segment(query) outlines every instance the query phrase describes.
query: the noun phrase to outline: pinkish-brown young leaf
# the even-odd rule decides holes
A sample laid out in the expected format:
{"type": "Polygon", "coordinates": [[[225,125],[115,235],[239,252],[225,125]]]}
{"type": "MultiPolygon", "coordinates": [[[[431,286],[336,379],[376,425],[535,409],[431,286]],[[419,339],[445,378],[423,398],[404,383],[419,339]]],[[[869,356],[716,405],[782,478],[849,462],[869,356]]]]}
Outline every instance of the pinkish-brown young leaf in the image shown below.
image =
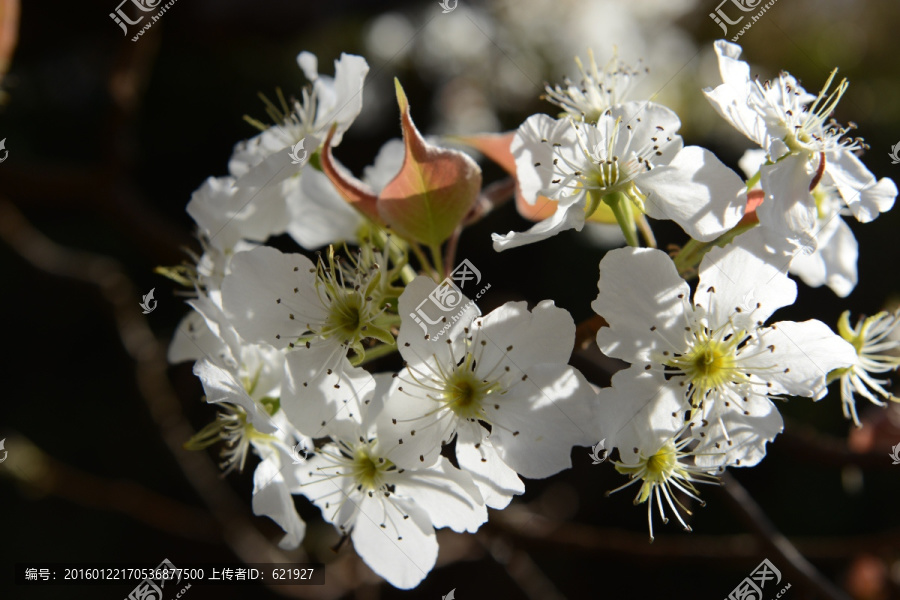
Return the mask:
{"type": "Polygon", "coordinates": [[[396,91],[401,114],[401,125],[406,151],[401,171],[382,191],[378,200],[378,211],[384,222],[400,235],[409,240],[432,246],[439,245],[448,238],[473,206],[481,189],[482,177],[480,168],[473,160],[462,152],[438,147],[427,143],[415,126],[411,118],[408,100],[399,82],[395,80],[396,91]]]}

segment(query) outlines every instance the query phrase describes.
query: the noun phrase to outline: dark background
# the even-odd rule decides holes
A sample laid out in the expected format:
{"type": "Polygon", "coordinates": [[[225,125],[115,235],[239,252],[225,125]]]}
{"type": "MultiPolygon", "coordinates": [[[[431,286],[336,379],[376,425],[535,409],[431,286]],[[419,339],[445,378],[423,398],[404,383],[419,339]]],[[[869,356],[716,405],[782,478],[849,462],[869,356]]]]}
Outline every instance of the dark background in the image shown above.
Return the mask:
{"type": "MultiPolygon", "coordinates": [[[[298,94],[304,82],[293,58],[301,49],[316,52],[323,75],[342,51],[366,55],[368,23],[381,12],[396,11],[416,26],[443,17],[436,2],[309,2],[305,0],[180,0],[135,44],[108,17],[116,2],[29,2],[22,8],[20,40],[3,86],[9,95],[0,112],[0,136],[11,154],[0,167],[0,274],[0,305],[4,342],[0,433],[10,457],[0,468],[0,598],[123,598],[133,586],[30,588],[12,585],[12,564],[30,561],[140,562],[269,561],[261,534],[278,542],[278,526],[250,512],[251,470],[210,481],[214,455],[171,450],[186,439],[184,422],[200,429],[215,413],[200,402],[201,387],[186,363],[162,371],[158,360],[186,308],[171,282],[153,273],[153,267],[183,262],[185,247],[198,250],[184,206],[205,177],[224,175],[233,144],[256,133],[241,116],[265,117],[256,92],[298,94]],[[58,255],[35,241],[25,221],[62,247],[112,258],[116,265],[66,250],[58,255]],[[144,318],[136,304],[154,287],[159,308],[144,318]]],[[[793,586],[785,598],[817,597],[754,537],[720,490],[704,488],[707,507],[694,511],[692,535],[656,522],[657,541],[647,544],[645,507],[632,507],[633,490],[603,497],[624,480],[607,465],[591,467],[587,449],[577,449],[573,469],[546,481],[529,481],[527,492],[474,536],[441,536],[443,561],[416,590],[403,592],[371,579],[346,598],[439,598],[455,587],[457,598],[723,598],[764,558],[770,558],[793,586]],[[524,507],[558,525],[514,527],[524,507]]],[[[828,578],[865,599],[900,598],[900,467],[891,467],[887,454],[900,435],[886,425],[886,411],[861,409],[875,420],[846,444],[852,428],[841,416],[839,392],[835,389],[820,403],[794,399],[781,406],[787,426],[759,467],[732,471],[770,518],[828,578]]],[[[835,65],[852,83],[835,116],[842,122],[855,121],[871,149],[863,159],[876,176],[896,177],[887,152],[900,138],[900,76],[896,46],[900,3],[781,0],[741,38],[745,57],[769,76],[784,68],[815,92],[835,65]]],[[[524,229],[528,224],[507,204],[463,234],[459,256],[472,258],[492,286],[481,308],[486,312],[508,300],[553,298],[579,321],[590,316],[602,250],[575,232],[499,255],[490,248],[490,233],[524,229]]],[[[396,75],[404,83],[419,129],[431,133],[445,106],[434,91],[461,81],[492,98],[491,80],[462,68],[445,74],[417,67],[415,50],[392,61],[372,59],[363,114],[335,154],[358,173],[384,141],[399,134],[389,83],[396,75]],[[383,95],[376,117],[364,118],[373,92],[383,95]]],[[[746,143],[717,120],[698,88],[710,81],[710,45],[721,31],[707,16],[716,6],[699,2],[675,19],[648,1],[645,36],[676,27],[703,52],[684,69],[658,74],[682,120],[685,143],[705,145],[734,167],[746,143]]],[[[781,319],[818,318],[834,326],[841,311],[871,314],[898,302],[897,211],[865,226],[850,222],[860,244],[860,284],[847,300],[801,284],[798,304],[776,314],[781,319]]],[[[541,80],[562,78],[546,47],[534,51],[545,63],[525,63],[509,47],[528,46],[528,40],[498,36],[487,45],[498,69],[510,55],[520,62],[506,65],[536,77],[530,102],[497,102],[496,120],[503,129],[514,128],[531,113],[552,108],[538,100],[541,80]]],[[[334,534],[304,499],[297,500],[309,528],[304,548],[330,562],[334,534]]],[[[238,586],[192,587],[185,598],[276,598],[279,590],[238,586]]],[[[534,3],[469,3],[470,7],[501,20],[510,6],[543,20],[534,3]]],[[[609,375],[587,353],[574,359],[600,385],[609,375]]],[[[662,245],[684,241],[678,230],[661,223],[654,228],[662,245]]],[[[348,580],[365,579],[365,569],[346,559],[348,580]]],[[[485,182],[501,178],[498,168],[485,164],[485,182]]],[[[575,2],[564,2],[556,11],[577,10],[575,2]]],[[[651,69],[658,57],[642,56],[651,69]]]]}

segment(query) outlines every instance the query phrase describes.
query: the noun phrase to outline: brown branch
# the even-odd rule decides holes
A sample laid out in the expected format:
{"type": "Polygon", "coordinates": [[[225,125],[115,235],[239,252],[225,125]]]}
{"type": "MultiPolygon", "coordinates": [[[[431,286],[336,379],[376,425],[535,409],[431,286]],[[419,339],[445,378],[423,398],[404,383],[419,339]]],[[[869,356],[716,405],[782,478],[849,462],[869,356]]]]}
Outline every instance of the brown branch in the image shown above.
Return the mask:
{"type": "Polygon", "coordinates": [[[483,529],[475,537],[497,563],[504,567],[511,580],[515,582],[522,592],[531,600],[566,600],[565,596],[561,593],[552,581],[533,560],[527,552],[517,547],[504,535],[489,535],[483,529]]]}
{"type": "Polygon", "coordinates": [[[94,509],[121,513],[147,525],[178,537],[209,543],[221,540],[214,521],[207,513],[164,496],[135,482],[126,480],[112,481],[84,471],[53,458],[22,435],[14,434],[7,437],[8,458],[4,469],[0,470],[0,474],[10,476],[30,488],[33,493],[44,495],[53,495],[94,509]]]}
{"type": "Polygon", "coordinates": [[[815,463],[823,466],[838,467],[852,465],[868,469],[889,469],[893,465],[887,455],[882,452],[855,452],[849,449],[845,440],[826,435],[802,423],[785,419],[785,432],[778,437],[773,445],[773,449],[789,454],[791,458],[815,463]]]}
{"type": "Polygon", "coordinates": [[[725,485],[719,488],[733,510],[755,534],[762,544],[773,556],[773,563],[777,565],[786,565],[785,569],[805,583],[811,589],[815,590],[823,597],[832,600],[850,600],[849,596],[821,574],[775,526],[747,491],[730,473],[726,472],[721,476],[725,485]]]}
{"type": "MultiPolygon", "coordinates": [[[[159,429],[162,438],[186,479],[207,506],[220,527],[223,539],[238,558],[246,563],[270,562],[275,563],[304,562],[308,558],[302,550],[286,555],[260,533],[249,516],[250,512],[220,476],[219,469],[206,453],[184,451],[182,443],[196,433],[182,412],[180,402],[168,379],[165,349],[150,329],[136,302],[140,294],[119,264],[109,257],[63,247],[50,240],[34,228],[9,201],[0,197],[0,237],[21,257],[34,267],[48,274],[69,278],[94,285],[99,288],[110,307],[123,346],[134,362],[138,389],[159,429]]],[[[327,586],[270,586],[271,590],[285,596],[326,600],[338,597],[358,581],[358,577],[347,577],[346,565],[356,559],[344,557],[332,564],[326,572],[327,586]]]]}
{"type": "MultiPolygon", "coordinates": [[[[2,85],[3,80],[11,65],[13,55],[18,42],[19,19],[20,13],[20,4],[19,0],[0,0],[0,85],[2,85]]],[[[2,104],[4,99],[4,94],[0,88],[0,104],[2,104]]]]}
{"type": "MultiPolygon", "coordinates": [[[[554,552],[566,551],[599,558],[624,557],[638,558],[643,562],[729,563],[738,564],[757,559],[765,548],[757,536],[749,534],[725,535],[680,534],[668,535],[657,535],[653,544],[649,543],[647,534],[556,520],[543,516],[525,504],[515,504],[502,511],[492,511],[490,521],[482,528],[488,531],[497,531],[512,537],[518,547],[537,550],[550,548],[554,552]]],[[[805,555],[816,560],[845,565],[849,559],[861,553],[893,552],[900,544],[900,528],[873,534],[863,534],[851,536],[822,536],[793,538],[791,543],[805,555]]]]}

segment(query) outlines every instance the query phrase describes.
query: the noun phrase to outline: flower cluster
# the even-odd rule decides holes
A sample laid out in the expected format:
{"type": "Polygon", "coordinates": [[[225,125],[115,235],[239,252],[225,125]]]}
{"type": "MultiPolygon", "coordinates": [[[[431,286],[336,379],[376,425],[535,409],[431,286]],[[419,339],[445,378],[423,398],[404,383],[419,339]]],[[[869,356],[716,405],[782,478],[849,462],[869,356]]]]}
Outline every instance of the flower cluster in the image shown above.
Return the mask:
{"type": "Polygon", "coordinates": [[[572,466],[571,449],[605,439],[617,471],[639,485],[635,503],[646,503],[652,540],[654,505],[665,522],[672,513],[684,528],[700,482],[713,482],[724,468],[758,464],[784,425],[776,403],[794,395],[820,400],[831,381],[840,379],[845,414],[857,421],[854,397],[895,399],[877,375],[897,368],[896,315],[881,313],[852,328],[845,314],[837,334],[819,320],[770,322],[774,312],[795,302],[798,289],[788,270],[812,285],[827,284],[843,297],[856,283],[856,242],[838,216],[846,211],[865,223],[892,206],[897,190],[889,180],[876,181],[854,154],[863,142],[845,138],[847,129],[826,123],[846,85],[812,96],[786,73],[774,84],[752,81],[735,45],[717,41],[723,84],[706,94],[720,113],[759,146],[741,161],[746,180],[701,146],[683,146],[678,115],[664,105],[627,97],[640,73],[615,59],[601,70],[591,57],[581,82],[547,87],[546,98],[563,110],[557,118],[533,114],[513,134],[464,138],[513,176],[518,208],[537,222],[529,231],[493,236],[498,252],[596,222],[618,227],[628,245],[603,256],[594,309],[605,324],[595,334],[601,352],[630,364],[599,389],[569,363],[577,333],[572,316],[552,301],[504,303],[485,314],[463,289],[472,269],[452,269],[460,232],[497,204],[472,157],[422,137],[401,86],[396,84],[402,139],[389,140],[358,179],[333,154],[361,110],[367,62],[359,56],[341,55],[332,78],[319,73],[315,56],[301,52],[297,62],[310,83],[297,100],[266,103],[272,125],[249,119],[262,132],[236,145],[226,176],[209,178],[187,204],[204,251],[189,264],[161,271],[192,290],[191,306],[170,347],[171,363],[192,360],[216,419],[185,443],[192,450],[220,445],[221,467],[227,472],[255,463],[252,510],[275,521],[285,532],[281,547],[296,548],[306,536],[294,499],[305,496],[374,571],[399,588],[415,587],[435,565],[438,549],[435,528],[474,533],[488,518],[487,508],[502,509],[526,489],[522,478],[544,479],[572,466]],[[690,238],[673,256],[657,249],[649,218],[676,222],[690,238]],[[314,254],[283,251],[265,243],[281,233],[314,254]]]}

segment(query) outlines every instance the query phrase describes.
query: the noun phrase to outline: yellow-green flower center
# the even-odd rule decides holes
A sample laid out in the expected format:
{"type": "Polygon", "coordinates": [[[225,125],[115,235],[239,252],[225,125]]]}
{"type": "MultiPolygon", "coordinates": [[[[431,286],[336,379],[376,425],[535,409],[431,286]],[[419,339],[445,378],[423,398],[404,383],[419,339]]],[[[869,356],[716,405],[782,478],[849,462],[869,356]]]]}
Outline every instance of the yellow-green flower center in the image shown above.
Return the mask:
{"type": "Polygon", "coordinates": [[[392,462],[386,459],[377,457],[373,458],[369,448],[360,448],[355,451],[351,468],[351,473],[357,484],[369,491],[375,490],[380,488],[384,482],[384,474],[389,468],[393,466],[392,462]]]}
{"type": "Polygon", "coordinates": [[[325,323],[323,337],[336,335],[343,341],[352,343],[363,337],[361,327],[363,319],[362,315],[364,307],[362,298],[356,293],[344,291],[336,295],[330,306],[330,311],[325,323]]]}
{"type": "Polygon", "coordinates": [[[674,442],[669,440],[662,447],[649,457],[641,456],[640,462],[634,466],[630,466],[619,463],[615,465],[616,470],[621,473],[630,475],[641,480],[642,484],[635,502],[637,504],[645,502],[650,496],[655,486],[664,485],[670,479],[674,477],[682,479],[689,489],[693,489],[689,481],[689,475],[686,469],[679,462],[678,451],[674,442]]]}
{"type": "Polygon", "coordinates": [[[459,417],[466,419],[483,418],[482,405],[487,396],[493,392],[496,387],[495,383],[479,380],[472,369],[473,358],[471,354],[467,354],[466,359],[449,374],[445,381],[443,393],[443,398],[449,408],[459,417]]]}
{"type": "Polygon", "coordinates": [[[668,475],[674,470],[677,465],[677,459],[674,445],[667,444],[658,451],[647,460],[647,474],[644,479],[656,483],[664,481],[668,475]]]}
{"type": "Polygon", "coordinates": [[[682,372],[692,385],[696,393],[703,395],[733,381],[740,376],[736,368],[736,352],[737,340],[743,339],[743,335],[734,335],[727,341],[719,340],[704,334],[697,337],[689,351],[682,355],[677,355],[665,364],[682,372]]]}

